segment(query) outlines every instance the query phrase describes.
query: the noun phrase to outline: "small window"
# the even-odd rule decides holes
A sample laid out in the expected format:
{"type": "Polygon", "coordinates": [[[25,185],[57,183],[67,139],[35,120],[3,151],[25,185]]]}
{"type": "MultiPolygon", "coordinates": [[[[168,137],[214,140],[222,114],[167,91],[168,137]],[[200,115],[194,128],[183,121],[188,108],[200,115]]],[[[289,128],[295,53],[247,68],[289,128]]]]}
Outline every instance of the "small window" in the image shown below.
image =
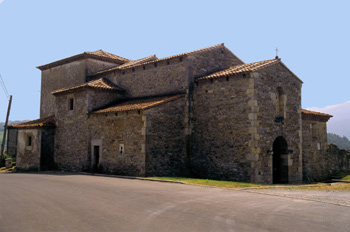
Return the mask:
{"type": "Polygon", "coordinates": [[[32,136],[29,136],[28,134],[27,139],[27,146],[31,147],[32,145],[32,136]]]}
{"type": "Polygon", "coordinates": [[[125,150],[124,148],[124,144],[120,144],[119,148],[119,152],[120,154],[124,154],[125,150]]]}
{"type": "Polygon", "coordinates": [[[69,110],[73,110],[74,108],[74,99],[72,98],[70,99],[69,100],[69,110]]]}

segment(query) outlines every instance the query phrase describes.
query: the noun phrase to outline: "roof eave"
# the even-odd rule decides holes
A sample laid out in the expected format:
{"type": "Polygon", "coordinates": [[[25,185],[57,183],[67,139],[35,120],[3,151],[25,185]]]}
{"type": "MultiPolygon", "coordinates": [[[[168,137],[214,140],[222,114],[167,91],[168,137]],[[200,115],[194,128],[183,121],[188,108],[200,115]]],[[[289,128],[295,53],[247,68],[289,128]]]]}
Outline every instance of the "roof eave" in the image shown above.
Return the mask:
{"type": "Polygon", "coordinates": [[[124,61],[111,58],[105,57],[100,56],[85,52],[83,53],[66,58],[43,65],[35,67],[42,71],[65,64],[79,60],[84,59],[90,58],[113,63],[119,64],[123,64],[125,63],[124,61]]]}

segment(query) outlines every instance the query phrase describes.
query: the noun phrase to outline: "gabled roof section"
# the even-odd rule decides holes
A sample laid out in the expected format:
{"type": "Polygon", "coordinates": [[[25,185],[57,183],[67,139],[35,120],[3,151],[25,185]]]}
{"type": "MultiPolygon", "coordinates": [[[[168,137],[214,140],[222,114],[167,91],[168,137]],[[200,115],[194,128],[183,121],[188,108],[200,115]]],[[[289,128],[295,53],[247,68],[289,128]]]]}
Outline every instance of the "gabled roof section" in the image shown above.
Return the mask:
{"type": "Polygon", "coordinates": [[[268,60],[257,62],[247,64],[237,65],[224,70],[219,71],[203,77],[198,78],[197,80],[214,79],[215,79],[232,75],[242,73],[253,72],[258,70],[269,66],[280,62],[280,59],[270,59],[272,60],[268,60]]]}
{"type": "Polygon", "coordinates": [[[302,109],[302,119],[307,120],[311,120],[322,121],[327,122],[333,115],[328,114],[319,112],[313,111],[302,109]]]}
{"type": "Polygon", "coordinates": [[[42,71],[53,67],[54,67],[68,63],[79,60],[89,58],[105,61],[118,64],[123,64],[129,62],[130,62],[130,60],[101,50],[96,50],[98,51],[90,52],[86,52],[73,56],[63,59],[44,65],[36,67],[42,71]]]}
{"type": "Polygon", "coordinates": [[[39,119],[26,122],[22,123],[12,124],[8,125],[8,128],[15,128],[19,129],[24,128],[33,128],[50,127],[56,127],[56,121],[54,116],[53,115],[51,116],[39,119]]]}
{"type": "MultiPolygon", "coordinates": [[[[96,76],[110,72],[117,70],[121,70],[125,69],[139,66],[157,62],[164,61],[179,57],[185,56],[192,55],[213,50],[222,48],[227,50],[231,53],[239,60],[239,58],[234,55],[231,51],[224,46],[224,42],[220,44],[216,45],[200,49],[185,53],[183,53],[167,57],[159,59],[154,59],[142,62],[138,62],[134,64],[130,63],[131,65],[126,64],[122,66],[120,66],[113,68],[105,70],[100,71],[96,73],[89,75],[90,76],[96,76]]],[[[155,56],[156,55],[144,58],[143,59],[154,57],[157,57],[155,56]]]]}
{"type": "Polygon", "coordinates": [[[93,114],[97,114],[113,112],[119,112],[137,110],[144,110],[164,104],[168,102],[173,101],[180,98],[185,96],[185,94],[180,94],[176,95],[168,96],[157,97],[143,98],[135,99],[131,99],[123,101],[109,107],[95,111],[94,110],[93,114]]]}
{"type": "Polygon", "coordinates": [[[116,70],[127,69],[125,68],[130,68],[147,63],[159,59],[155,56],[157,55],[154,55],[150,56],[136,60],[128,62],[119,66],[115,67],[100,71],[90,75],[91,76],[99,75],[99,74],[111,72],[116,70]]]}
{"type": "Polygon", "coordinates": [[[262,69],[276,64],[280,64],[290,72],[302,83],[302,81],[289,69],[285,66],[281,60],[282,59],[273,59],[269,60],[262,61],[246,64],[236,65],[224,70],[219,71],[206,76],[201,77],[197,79],[198,81],[205,80],[215,79],[225,77],[242,73],[247,73],[257,71],[262,69]]]}
{"type": "Polygon", "coordinates": [[[90,81],[81,85],[75,86],[73,87],[60,89],[52,92],[53,95],[71,92],[85,88],[89,88],[93,89],[110,91],[121,92],[125,92],[125,90],[121,87],[115,84],[109,80],[105,78],[101,78],[99,79],[90,81]]]}

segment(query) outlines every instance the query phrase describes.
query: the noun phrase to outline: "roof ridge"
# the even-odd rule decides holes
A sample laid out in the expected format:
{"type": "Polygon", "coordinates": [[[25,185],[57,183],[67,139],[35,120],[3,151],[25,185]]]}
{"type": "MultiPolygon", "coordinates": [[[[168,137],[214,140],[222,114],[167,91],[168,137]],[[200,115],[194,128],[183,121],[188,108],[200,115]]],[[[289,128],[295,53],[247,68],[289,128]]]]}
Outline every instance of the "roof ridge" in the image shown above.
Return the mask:
{"type": "Polygon", "coordinates": [[[281,62],[281,59],[268,59],[270,60],[266,60],[245,64],[241,64],[232,66],[226,69],[221,70],[205,76],[199,78],[196,80],[200,80],[213,79],[223,77],[225,77],[229,75],[256,71],[274,64],[277,63],[281,62]]]}
{"type": "Polygon", "coordinates": [[[51,115],[46,117],[45,117],[29,121],[20,123],[12,124],[8,125],[9,128],[17,128],[34,127],[45,127],[43,126],[51,127],[55,127],[56,125],[55,115],[51,115]]]}
{"type": "MultiPolygon", "coordinates": [[[[136,65],[130,65],[130,67],[127,65],[120,67],[120,66],[104,70],[94,73],[88,76],[93,76],[98,75],[109,72],[117,70],[120,70],[129,68],[136,67],[140,65],[146,65],[152,63],[163,61],[174,58],[188,55],[192,54],[196,54],[202,52],[208,51],[219,48],[220,47],[225,47],[223,42],[219,44],[203,48],[188,52],[170,56],[158,59],[144,63],[134,64],[136,65]]],[[[155,54],[154,56],[156,56],[155,54]]]]}
{"type": "Polygon", "coordinates": [[[177,94],[158,96],[149,97],[137,98],[125,99],[121,101],[119,101],[108,106],[91,112],[91,114],[96,114],[114,112],[119,112],[137,110],[145,110],[159,105],[164,104],[177,99],[181,97],[185,96],[185,93],[179,93],[177,94]]]}
{"type": "Polygon", "coordinates": [[[141,61],[145,61],[147,64],[147,59],[153,58],[158,59],[156,55],[155,54],[150,56],[149,56],[138,59],[139,60],[134,60],[124,64],[120,65],[119,66],[110,68],[93,73],[87,76],[93,76],[98,75],[104,73],[111,72],[116,70],[120,70],[128,68],[136,67],[137,65],[141,65],[146,64],[141,61]]]}
{"type": "Polygon", "coordinates": [[[315,115],[322,116],[332,117],[334,116],[329,114],[316,111],[306,110],[307,109],[302,109],[301,111],[302,113],[315,115]]]}
{"type": "Polygon", "coordinates": [[[88,87],[97,89],[108,90],[112,90],[120,92],[125,92],[125,89],[124,89],[118,85],[109,80],[109,79],[103,77],[98,79],[83,83],[83,84],[71,87],[59,89],[51,92],[53,95],[69,91],[73,91],[79,89],[88,87]]]}
{"type": "Polygon", "coordinates": [[[130,60],[114,54],[106,52],[101,49],[93,52],[86,51],[82,53],[68,57],[43,65],[35,67],[41,70],[41,71],[54,67],[78,60],[89,58],[95,58],[106,61],[119,64],[123,64],[127,62],[130,62],[130,60]]]}

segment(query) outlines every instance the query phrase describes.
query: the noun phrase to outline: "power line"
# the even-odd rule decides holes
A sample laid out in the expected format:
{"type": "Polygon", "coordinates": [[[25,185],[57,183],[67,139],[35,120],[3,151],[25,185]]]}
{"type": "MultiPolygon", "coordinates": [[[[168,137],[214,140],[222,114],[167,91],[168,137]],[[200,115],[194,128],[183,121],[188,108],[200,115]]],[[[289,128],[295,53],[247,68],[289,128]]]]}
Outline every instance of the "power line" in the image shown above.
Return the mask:
{"type": "Polygon", "coordinates": [[[3,81],[1,74],[0,76],[0,83],[2,87],[7,98],[8,99],[9,99],[9,95],[5,85],[3,81]]]}

